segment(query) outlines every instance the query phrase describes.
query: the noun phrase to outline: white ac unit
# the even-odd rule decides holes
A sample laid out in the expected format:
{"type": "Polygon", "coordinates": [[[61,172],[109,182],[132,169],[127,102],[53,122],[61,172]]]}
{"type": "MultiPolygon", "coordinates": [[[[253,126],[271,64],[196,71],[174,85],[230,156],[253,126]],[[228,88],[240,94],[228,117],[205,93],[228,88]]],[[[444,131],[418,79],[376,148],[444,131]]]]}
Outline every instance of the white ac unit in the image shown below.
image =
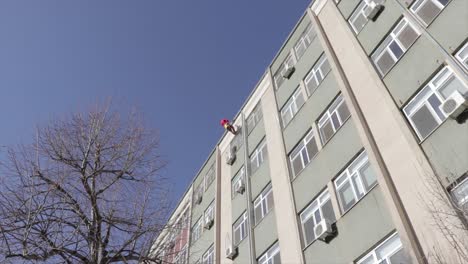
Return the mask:
{"type": "Polygon", "coordinates": [[[235,191],[238,193],[242,194],[244,192],[245,188],[244,178],[243,180],[242,178],[238,180],[235,184],[235,191]]]}
{"type": "Polygon", "coordinates": [[[235,146],[233,146],[229,151],[226,158],[226,163],[229,165],[235,164],[234,163],[236,159],[236,153],[237,147],[235,146]]]}
{"type": "Polygon", "coordinates": [[[235,246],[228,246],[226,249],[226,258],[233,260],[237,255],[238,253],[238,248],[235,246]]]}
{"type": "Polygon", "coordinates": [[[213,226],[214,222],[214,220],[211,215],[207,215],[205,218],[204,225],[205,229],[209,229],[213,226]]]}
{"type": "Polygon", "coordinates": [[[201,204],[202,200],[202,195],[198,193],[195,195],[195,203],[197,204],[201,204]]]}
{"type": "Polygon", "coordinates": [[[326,219],[322,219],[314,228],[314,234],[317,239],[326,242],[328,238],[334,235],[334,234],[331,223],[326,219]]]}
{"type": "Polygon", "coordinates": [[[368,4],[367,8],[365,8],[364,13],[365,16],[370,20],[375,21],[383,9],[383,5],[375,2],[376,1],[369,1],[368,4]]]}
{"type": "Polygon", "coordinates": [[[448,99],[439,106],[440,110],[446,115],[452,117],[450,118],[456,119],[464,110],[468,108],[468,101],[466,97],[462,95],[458,92],[454,92],[448,99]]]}
{"type": "Polygon", "coordinates": [[[288,66],[282,76],[287,79],[289,79],[295,71],[295,67],[293,66],[288,66]]]}

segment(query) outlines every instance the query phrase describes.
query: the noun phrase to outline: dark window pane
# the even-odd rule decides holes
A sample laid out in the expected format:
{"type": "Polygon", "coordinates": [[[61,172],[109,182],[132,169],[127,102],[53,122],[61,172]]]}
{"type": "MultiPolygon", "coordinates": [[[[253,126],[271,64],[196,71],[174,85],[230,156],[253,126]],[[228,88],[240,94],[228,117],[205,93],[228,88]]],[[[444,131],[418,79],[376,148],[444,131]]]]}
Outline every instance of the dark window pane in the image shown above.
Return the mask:
{"type": "Polygon", "coordinates": [[[304,237],[306,244],[307,244],[311,243],[314,239],[315,240],[314,232],[314,228],[315,224],[313,220],[313,218],[309,218],[303,225],[304,227],[305,239],[304,237]]]}
{"type": "Polygon", "coordinates": [[[331,200],[328,200],[323,206],[322,204],[322,209],[323,217],[327,219],[332,222],[335,222],[336,220],[336,218],[334,213],[332,204],[331,200]]]}
{"type": "Polygon", "coordinates": [[[440,8],[435,4],[431,1],[426,1],[420,8],[417,12],[417,15],[427,24],[429,24],[437,15],[440,11],[440,8]]]}
{"type": "Polygon", "coordinates": [[[301,158],[299,155],[295,160],[293,160],[292,164],[294,173],[293,173],[295,177],[303,168],[301,158]]]}
{"type": "Polygon", "coordinates": [[[338,111],[339,114],[342,121],[343,123],[350,115],[350,113],[345,102],[343,102],[339,107],[337,111],[338,111]]]}
{"type": "Polygon", "coordinates": [[[318,151],[318,148],[316,142],[315,143],[315,138],[313,138],[308,142],[306,147],[308,152],[309,158],[309,160],[313,158],[318,151]]]}
{"type": "Polygon", "coordinates": [[[343,211],[347,211],[351,206],[355,204],[356,201],[355,198],[350,182],[349,181],[342,185],[342,186],[338,191],[338,195],[339,195],[343,211]]]}
{"type": "Polygon", "coordinates": [[[384,75],[385,75],[395,63],[395,62],[394,58],[390,55],[388,51],[385,51],[383,54],[376,62],[377,67],[379,68],[383,76],[384,75]]]}
{"type": "Polygon", "coordinates": [[[441,120],[445,120],[445,118],[444,114],[440,111],[439,107],[441,104],[441,102],[435,94],[433,94],[428,98],[428,102],[430,103],[432,107],[435,111],[441,120]]]}
{"type": "Polygon", "coordinates": [[[341,124],[339,120],[336,112],[331,115],[331,119],[333,123],[333,125],[336,131],[341,125],[341,124]]]}
{"type": "Polygon", "coordinates": [[[438,122],[425,104],[419,110],[417,110],[411,118],[417,130],[422,138],[424,138],[428,136],[439,124],[438,122]]]}
{"type": "Polygon", "coordinates": [[[392,41],[390,45],[390,49],[391,49],[396,58],[400,58],[403,54],[404,53],[402,49],[401,49],[399,45],[396,41],[392,41]]]}
{"type": "Polygon", "coordinates": [[[329,119],[320,129],[320,133],[322,138],[322,142],[324,142],[324,143],[328,141],[334,133],[334,131],[331,123],[329,119]]]}
{"type": "Polygon", "coordinates": [[[368,163],[363,166],[360,170],[361,177],[365,188],[367,192],[376,182],[376,177],[375,173],[370,165],[369,161],[368,163]]]}
{"type": "Polygon", "coordinates": [[[404,253],[403,249],[401,249],[395,253],[390,257],[389,256],[390,264],[405,264],[410,263],[409,259],[408,259],[406,254],[404,253]]]}
{"type": "Polygon", "coordinates": [[[418,36],[418,34],[408,23],[407,25],[400,33],[398,37],[398,38],[404,47],[407,49],[412,45],[418,36]]]}

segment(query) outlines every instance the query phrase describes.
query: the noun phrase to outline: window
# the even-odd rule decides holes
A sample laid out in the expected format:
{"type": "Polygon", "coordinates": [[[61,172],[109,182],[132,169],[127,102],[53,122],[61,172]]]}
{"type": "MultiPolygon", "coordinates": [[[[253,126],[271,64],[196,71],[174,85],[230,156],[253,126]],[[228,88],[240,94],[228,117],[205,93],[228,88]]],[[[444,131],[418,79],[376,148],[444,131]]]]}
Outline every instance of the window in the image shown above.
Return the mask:
{"type": "Polygon", "coordinates": [[[283,76],[283,75],[287,70],[289,68],[294,66],[295,62],[294,58],[292,54],[289,54],[274,75],[274,81],[276,85],[276,89],[279,89],[282,84],[283,84],[285,79],[283,76]]]}
{"type": "Polygon", "coordinates": [[[202,264],[213,264],[215,263],[214,254],[214,247],[212,244],[209,249],[203,254],[202,260],[202,264]]]}
{"type": "Polygon", "coordinates": [[[203,196],[204,188],[204,181],[202,180],[194,190],[194,201],[196,204],[197,197],[201,197],[203,196]]]}
{"type": "Polygon", "coordinates": [[[402,243],[401,243],[399,235],[395,233],[383,242],[376,247],[364,257],[360,259],[355,263],[360,264],[393,264],[408,263],[407,257],[403,251],[402,243]]]}
{"type": "Polygon", "coordinates": [[[322,54],[316,63],[309,72],[304,79],[305,85],[310,95],[314,92],[323,80],[330,70],[331,70],[330,65],[325,54],[322,54]]]}
{"type": "Polygon", "coordinates": [[[233,242],[236,246],[247,236],[248,232],[247,230],[248,226],[247,212],[244,212],[240,218],[234,223],[233,228],[234,239],[233,242]]]}
{"type": "Polygon", "coordinates": [[[297,59],[299,60],[303,55],[312,42],[315,37],[316,37],[316,33],[313,28],[311,24],[309,24],[301,35],[299,39],[296,43],[294,47],[294,50],[296,54],[297,59]]]}
{"type": "Polygon", "coordinates": [[[203,230],[202,226],[203,222],[201,217],[195,224],[192,228],[192,244],[198,240],[201,236],[203,230]]]}
{"type": "Polygon", "coordinates": [[[255,225],[259,223],[265,216],[266,215],[271,211],[274,205],[273,195],[272,191],[272,187],[270,183],[254,201],[254,215],[255,225]]]}
{"type": "Polygon", "coordinates": [[[464,67],[468,70],[468,42],[456,53],[455,57],[461,62],[464,67]]]}
{"type": "Polygon", "coordinates": [[[301,222],[304,241],[306,246],[313,242],[316,238],[314,233],[314,229],[317,224],[324,219],[326,219],[332,223],[336,221],[336,218],[333,209],[332,204],[328,190],[325,190],[309,205],[304,210],[300,215],[301,222]]]}
{"type": "Polygon", "coordinates": [[[174,261],[175,264],[186,264],[187,262],[187,255],[188,251],[187,250],[187,246],[184,246],[176,255],[174,261]]]}
{"type": "MultiPolygon", "coordinates": [[[[243,137],[242,133],[237,133],[234,137],[230,144],[230,148],[233,149],[235,149],[234,153],[237,153],[243,144],[243,137]]],[[[241,130],[240,132],[242,132],[241,130]]]]}
{"type": "Polygon", "coordinates": [[[358,34],[364,27],[367,23],[368,19],[365,14],[365,10],[368,8],[368,4],[363,0],[357,7],[354,11],[350,17],[348,21],[350,24],[355,33],[358,34]]]}
{"type": "Polygon", "coordinates": [[[248,134],[253,130],[257,123],[259,123],[262,118],[262,115],[261,106],[259,102],[255,107],[254,110],[251,112],[246,121],[247,124],[248,134]]]}
{"type": "Polygon", "coordinates": [[[268,157],[268,154],[266,145],[266,141],[267,140],[263,139],[251,155],[250,159],[251,171],[251,175],[253,175],[260,167],[268,157]]]}
{"type": "Polygon", "coordinates": [[[411,11],[427,26],[430,24],[446,5],[448,4],[449,0],[416,0],[412,6],[411,7],[411,11]]]}
{"type": "Polygon", "coordinates": [[[402,18],[398,24],[397,24],[386,38],[379,46],[373,54],[372,59],[380,74],[382,76],[386,75],[390,70],[409,48],[416,40],[420,34],[409,22],[406,18],[402,18]]]}
{"type": "Polygon", "coordinates": [[[232,182],[231,190],[232,198],[233,200],[239,193],[234,189],[237,187],[235,187],[238,181],[243,180],[245,181],[245,169],[243,166],[237,173],[233,179],[232,182]]]}
{"type": "Polygon", "coordinates": [[[283,127],[286,127],[293,118],[300,108],[305,102],[303,95],[302,95],[300,87],[298,87],[291,97],[290,97],[281,110],[281,114],[282,122],[283,127]]]}
{"type": "Polygon", "coordinates": [[[208,171],[205,176],[205,184],[206,188],[205,190],[209,189],[208,188],[215,179],[216,175],[215,174],[215,164],[213,164],[208,171]]]}
{"type": "Polygon", "coordinates": [[[438,127],[447,117],[439,108],[441,104],[455,92],[458,92],[462,94],[468,92],[468,90],[448,66],[446,66],[429,81],[429,83],[424,86],[420,92],[418,92],[404,108],[403,111],[417,134],[420,140],[424,139],[438,127]]]}
{"type": "Polygon", "coordinates": [[[307,165],[316,154],[318,152],[318,148],[315,139],[314,134],[312,129],[306,135],[292,151],[289,155],[289,158],[291,165],[293,176],[296,177],[307,165]]]}
{"type": "Polygon", "coordinates": [[[350,113],[343,99],[341,93],[334,101],[328,109],[320,118],[318,122],[318,125],[321,139],[324,144],[329,141],[329,140],[350,116],[350,113]]]}
{"type": "Polygon", "coordinates": [[[366,151],[363,151],[334,181],[340,206],[343,213],[347,211],[377,184],[376,174],[375,173],[370,165],[366,151]]]}
{"type": "Polygon", "coordinates": [[[468,207],[468,177],[464,177],[466,178],[464,179],[454,187],[452,188],[450,192],[456,204],[461,208],[459,209],[468,207]]]}
{"type": "Polygon", "coordinates": [[[204,222],[208,221],[208,219],[210,219],[214,220],[214,210],[215,212],[214,205],[214,200],[207,208],[204,213],[204,222]]]}
{"type": "Polygon", "coordinates": [[[269,248],[258,260],[258,264],[281,264],[280,253],[279,243],[277,242],[269,248]]]}

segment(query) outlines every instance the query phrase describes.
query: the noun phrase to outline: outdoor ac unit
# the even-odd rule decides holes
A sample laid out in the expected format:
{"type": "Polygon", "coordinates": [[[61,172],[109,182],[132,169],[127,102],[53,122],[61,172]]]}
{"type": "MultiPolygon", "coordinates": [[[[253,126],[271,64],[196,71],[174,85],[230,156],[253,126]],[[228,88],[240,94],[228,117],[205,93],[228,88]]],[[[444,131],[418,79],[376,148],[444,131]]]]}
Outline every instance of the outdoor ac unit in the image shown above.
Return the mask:
{"type": "Polygon", "coordinates": [[[211,216],[207,216],[205,219],[205,221],[204,225],[205,229],[209,229],[213,226],[214,222],[213,218],[211,216]]]}
{"type": "Polygon", "coordinates": [[[227,246],[226,253],[226,258],[233,260],[236,257],[238,253],[238,248],[235,246],[229,246],[228,248],[227,246]]]}
{"type": "Polygon", "coordinates": [[[468,101],[466,97],[462,95],[458,92],[454,92],[447,100],[440,105],[440,109],[445,115],[449,116],[454,119],[456,119],[464,110],[468,108],[468,101]]]}
{"type": "Polygon", "coordinates": [[[237,147],[235,146],[233,146],[228,153],[226,160],[226,162],[228,165],[232,165],[235,162],[236,158],[236,151],[237,147]]]}
{"type": "Polygon", "coordinates": [[[283,72],[283,77],[287,79],[289,79],[295,71],[295,67],[293,66],[288,66],[288,67],[284,73],[283,72]]]}
{"type": "Polygon", "coordinates": [[[368,4],[367,8],[365,8],[364,13],[365,16],[370,20],[375,21],[383,9],[383,5],[375,2],[376,1],[369,1],[368,4]]]}
{"type": "Polygon", "coordinates": [[[326,219],[322,219],[314,228],[314,234],[317,239],[326,242],[328,242],[328,239],[334,236],[335,234],[334,230],[333,232],[332,224],[326,219]]]}
{"type": "Polygon", "coordinates": [[[245,188],[245,184],[243,179],[242,178],[240,179],[236,182],[235,189],[236,192],[242,194],[244,192],[245,188]]]}
{"type": "Polygon", "coordinates": [[[195,202],[196,204],[200,204],[202,201],[202,195],[197,193],[195,196],[195,202]]]}

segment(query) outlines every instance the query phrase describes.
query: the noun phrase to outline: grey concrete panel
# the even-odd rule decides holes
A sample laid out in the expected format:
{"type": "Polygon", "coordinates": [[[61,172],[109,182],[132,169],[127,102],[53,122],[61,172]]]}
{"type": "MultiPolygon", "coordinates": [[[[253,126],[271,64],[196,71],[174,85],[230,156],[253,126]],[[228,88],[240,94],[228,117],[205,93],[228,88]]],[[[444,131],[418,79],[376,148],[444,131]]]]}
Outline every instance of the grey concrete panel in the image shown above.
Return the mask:
{"type": "Polygon", "coordinates": [[[362,148],[361,142],[354,124],[351,117],[337,132],[301,173],[292,182],[296,207],[298,212],[307,206],[310,202],[345,166],[362,148]]]}
{"type": "MultiPolygon", "coordinates": [[[[239,169],[243,166],[245,161],[244,158],[245,157],[244,150],[245,145],[243,144],[237,151],[236,155],[236,159],[234,163],[231,166],[231,170],[232,174],[231,177],[234,177],[239,169]]],[[[226,162],[226,160],[222,160],[221,162],[226,162]]]]}
{"type": "Polygon", "coordinates": [[[269,161],[267,160],[254,174],[250,176],[251,183],[251,187],[252,199],[254,200],[266,186],[271,180],[270,176],[269,165],[269,161]]]}
{"type": "Polygon", "coordinates": [[[286,152],[289,153],[292,149],[311,127],[312,125],[326,109],[327,107],[338,94],[339,90],[338,86],[332,72],[329,72],[324,80],[316,90],[308,99],[297,114],[290,122],[283,132],[284,142],[285,142],[286,152]]]}
{"type": "MultiPolygon", "coordinates": [[[[250,263],[249,244],[249,240],[247,236],[238,246],[238,256],[234,259],[233,263],[238,264],[243,264],[250,263]]],[[[222,256],[221,261],[223,264],[222,260],[225,259],[224,256],[222,256]]]]}
{"type": "Polygon", "coordinates": [[[338,8],[343,16],[345,20],[349,19],[349,18],[351,14],[360,2],[362,0],[347,0],[343,1],[339,1],[341,2],[338,4],[338,8]]]}
{"type": "Polygon", "coordinates": [[[216,162],[216,157],[215,153],[212,153],[212,154],[208,159],[203,168],[202,168],[194,181],[194,186],[196,186],[201,182],[205,179],[204,178],[205,175],[213,164],[216,162]]]}
{"type": "Polygon", "coordinates": [[[328,244],[316,240],[306,248],[304,252],[306,263],[322,264],[329,263],[353,263],[362,254],[371,248],[383,238],[394,230],[394,226],[391,219],[391,215],[387,212],[385,201],[378,185],[360,201],[337,222],[338,235],[328,244]]]}
{"type": "Polygon", "coordinates": [[[432,42],[423,36],[420,36],[419,39],[410,48],[384,78],[384,82],[398,106],[400,107],[406,103],[415,93],[421,86],[425,84],[443,62],[444,60],[443,56],[432,42]]]}
{"type": "Polygon", "coordinates": [[[319,40],[315,38],[302,57],[295,66],[295,71],[289,80],[285,80],[281,87],[276,91],[276,95],[279,111],[281,108],[299,85],[300,81],[304,78],[311,68],[319,58],[323,51],[322,47],[319,40]]]}
{"type": "Polygon", "coordinates": [[[468,36],[468,1],[464,0],[452,0],[447,6],[432,23],[428,28],[429,32],[436,40],[436,41],[450,53],[453,53],[462,43],[468,36]]]}
{"type": "Polygon", "coordinates": [[[214,234],[215,227],[214,229],[214,225],[210,230],[204,229],[202,234],[200,238],[192,244],[190,248],[189,263],[194,263],[200,259],[201,259],[203,254],[207,251],[209,247],[213,244],[214,240],[215,232],[214,234]]]}
{"type": "Polygon", "coordinates": [[[299,22],[297,27],[294,31],[291,36],[282,47],[281,50],[275,60],[272,62],[271,67],[273,74],[275,73],[289,53],[289,52],[294,46],[302,33],[310,22],[310,19],[306,16],[304,16],[300,22],[299,22]]]}
{"type": "Polygon", "coordinates": [[[439,175],[445,186],[447,186],[466,172],[468,172],[468,123],[462,124],[458,124],[454,119],[448,119],[432,134],[422,143],[422,147],[433,167],[439,175]]]}
{"type": "Polygon", "coordinates": [[[385,1],[384,7],[385,7],[384,11],[383,11],[375,22],[370,21],[366,24],[357,37],[362,46],[367,54],[369,55],[377,46],[389,32],[399,19],[402,15],[402,12],[396,1],[385,1]]]}
{"type": "Polygon", "coordinates": [[[256,255],[257,259],[278,239],[276,228],[276,219],[274,211],[270,211],[258,224],[254,230],[255,234],[255,247],[256,255]]]}
{"type": "Polygon", "coordinates": [[[249,150],[248,151],[249,155],[254,151],[256,147],[264,137],[265,135],[265,129],[263,121],[263,117],[256,125],[255,127],[248,136],[248,146],[249,150]]]}
{"type": "Polygon", "coordinates": [[[216,192],[215,184],[213,184],[204,192],[203,196],[202,201],[199,205],[195,204],[193,204],[192,211],[192,216],[195,220],[199,217],[204,214],[204,212],[209,205],[214,201],[216,192]]]}
{"type": "Polygon", "coordinates": [[[242,213],[246,211],[247,207],[247,200],[246,196],[247,194],[245,191],[243,194],[239,194],[233,199],[232,200],[232,205],[231,203],[232,209],[232,225],[242,214],[242,213]]]}

